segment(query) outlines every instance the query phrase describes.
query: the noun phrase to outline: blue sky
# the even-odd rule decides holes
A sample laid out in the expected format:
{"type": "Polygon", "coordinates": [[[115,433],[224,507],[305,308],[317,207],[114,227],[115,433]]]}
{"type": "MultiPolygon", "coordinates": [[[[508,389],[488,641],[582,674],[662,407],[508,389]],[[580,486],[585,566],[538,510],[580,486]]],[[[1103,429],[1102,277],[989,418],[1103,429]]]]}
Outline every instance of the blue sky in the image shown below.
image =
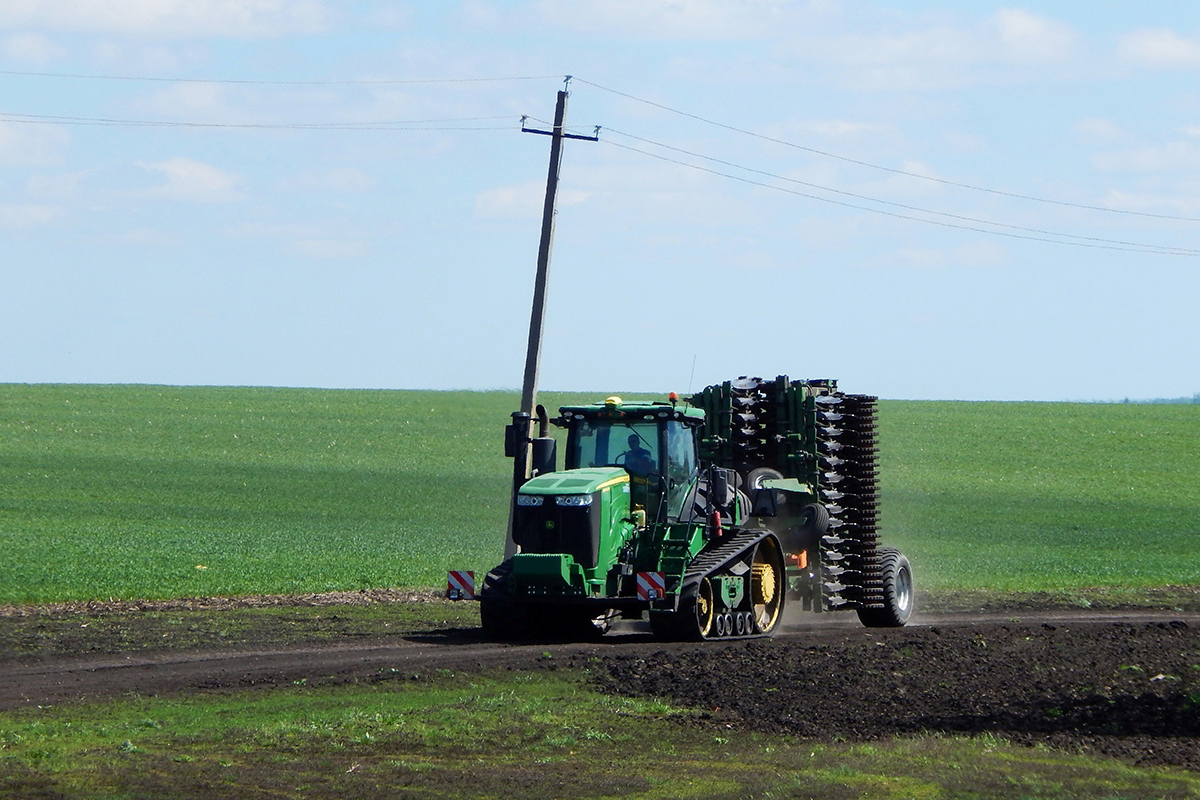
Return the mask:
{"type": "Polygon", "coordinates": [[[897,399],[1076,400],[1190,396],[1200,389],[1200,6],[1186,3],[993,3],[683,0],[399,2],[312,0],[25,0],[0,6],[0,382],[76,382],[396,388],[518,388],[521,382],[549,139],[520,133],[520,116],[549,121],[564,75],[573,75],[567,123],[581,133],[602,125],[599,143],[569,142],[564,156],[541,373],[541,389],[682,392],[743,374],[838,378],[845,390],[897,399]]]}

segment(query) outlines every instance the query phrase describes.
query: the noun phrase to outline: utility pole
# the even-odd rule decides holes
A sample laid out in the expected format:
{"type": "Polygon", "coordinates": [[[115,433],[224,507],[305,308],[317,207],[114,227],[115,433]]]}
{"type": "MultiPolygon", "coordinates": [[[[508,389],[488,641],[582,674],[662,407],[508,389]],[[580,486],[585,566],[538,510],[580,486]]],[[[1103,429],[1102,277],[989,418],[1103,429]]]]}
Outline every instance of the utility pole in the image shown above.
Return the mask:
{"type": "Polygon", "coordinates": [[[530,431],[535,410],[549,268],[556,212],[556,195],[559,176],[563,140],[568,139],[598,141],[598,126],[593,136],[566,133],[564,129],[569,83],[572,77],[567,75],[563,90],[558,91],[553,129],[548,131],[526,127],[526,118],[522,118],[522,132],[551,136],[551,147],[530,323],[520,411],[513,414],[514,426],[514,479],[505,549],[505,559],[515,554],[516,548],[512,534],[516,491],[530,476],[530,431]]]}

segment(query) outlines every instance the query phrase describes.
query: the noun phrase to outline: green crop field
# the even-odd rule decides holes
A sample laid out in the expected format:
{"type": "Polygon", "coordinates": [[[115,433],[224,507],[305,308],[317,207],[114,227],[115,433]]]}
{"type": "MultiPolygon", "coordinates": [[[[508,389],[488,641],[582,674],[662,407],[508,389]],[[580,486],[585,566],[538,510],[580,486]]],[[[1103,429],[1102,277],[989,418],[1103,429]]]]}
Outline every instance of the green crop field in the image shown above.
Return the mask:
{"type": "Polygon", "coordinates": [[[881,408],[881,474],[885,533],[909,554],[924,586],[1017,590],[1200,584],[1200,406],[1055,403],[971,403],[885,402],[881,408]]]}
{"type": "MultiPolygon", "coordinates": [[[[502,430],[518,400],[513,392],[358,391],[130,386],[0,385],[0,603],[307,592],[374,587],[435,587],[449,568],[488,569],[501,557],[511,465],[502,455],[502,430]]],[[[1200,406],[883,402],[880,411],[885,540],[908,551],[922,587],[1020,589],[1200,584],[1197,538],[1200,526],[1200,406]]],[[[543,393],[540,398],[548,407],[597,396],[543,393]]]]}

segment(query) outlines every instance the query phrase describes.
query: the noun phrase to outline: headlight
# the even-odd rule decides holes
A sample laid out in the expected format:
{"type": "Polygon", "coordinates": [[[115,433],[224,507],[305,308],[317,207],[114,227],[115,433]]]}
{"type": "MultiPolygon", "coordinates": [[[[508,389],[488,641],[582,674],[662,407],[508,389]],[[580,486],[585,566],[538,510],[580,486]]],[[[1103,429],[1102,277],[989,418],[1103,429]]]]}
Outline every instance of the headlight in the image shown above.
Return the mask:
{"type": "Polygon", "coordinates": [[[518,494],[516,502],[518,506],[539,506],[543,505],[543,497],[539,495],[532,495],[518,494]]]}
{"type": "Polygon", "coordinates": [[[580,507],[592,505],[592,495],[588,494],[582,495],[566,495],[558,496],[556,500],[557,504],[561,506],[569,506],[580,507]]]}

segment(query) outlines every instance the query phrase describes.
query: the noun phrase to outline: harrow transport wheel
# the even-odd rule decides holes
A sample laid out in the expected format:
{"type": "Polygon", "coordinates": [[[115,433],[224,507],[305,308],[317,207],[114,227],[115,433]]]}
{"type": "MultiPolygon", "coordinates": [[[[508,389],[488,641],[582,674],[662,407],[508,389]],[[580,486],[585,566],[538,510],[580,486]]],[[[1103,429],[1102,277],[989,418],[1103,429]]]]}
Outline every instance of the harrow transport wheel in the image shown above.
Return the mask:
{"type": "Polygon", "coordinates": [[[761,541],[755,549],[751,566],[750,591],[753,606],[754,626],[753,632],[770,635],[775,631],[781,617],[786,593],[786,575],[782,553],[777,540],[772,535],[761,541]]]}
{"type": "Polygon", "coordinates": [[[817,503],[809,503],[800,510],[800,516],[806,529],[814,532],[818,537],[823,536],[828,532],[830,521],[830,515],[828,510],[824,505],[817,503]]]}
{"type": "Polygon", "coordinates": [[[777,470],[767,467],[760,467],[752,470],[747,474],[744,489],[747,493],[752,493],[754,490],[762,488],[762,480],[775,480],[784,478],[783,474],[777,470]]]}
{"type": "Polygon", "coordinates": [[[900,551],[893,548],[880,548],[879,552],[882,558],[882,570],[884,597],[884,608],[858,609],[857,614],[861,622],[868,627],[901,627],[905,625],[912,613],[914,598],[911,568],[908,560],[900,551]]]}

